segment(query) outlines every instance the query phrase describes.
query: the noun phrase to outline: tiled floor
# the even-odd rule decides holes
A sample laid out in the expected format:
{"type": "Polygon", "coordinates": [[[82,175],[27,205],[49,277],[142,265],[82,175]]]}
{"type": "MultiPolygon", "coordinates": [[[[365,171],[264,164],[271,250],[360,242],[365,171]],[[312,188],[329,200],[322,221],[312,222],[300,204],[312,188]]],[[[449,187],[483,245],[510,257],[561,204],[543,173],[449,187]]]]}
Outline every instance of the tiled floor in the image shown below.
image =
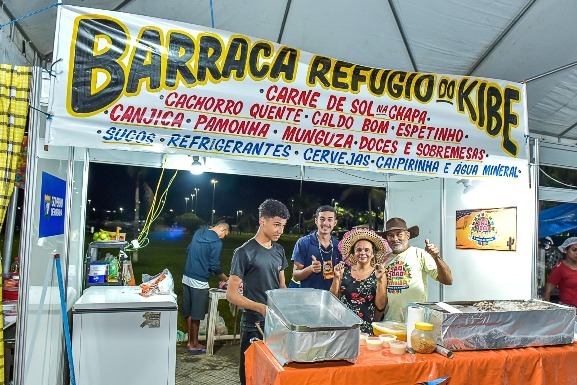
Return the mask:
{"type": "Polygon", "coordinates": [[[240,349],[238,341],[234,344],[229,341],[216,341],[213,356],[201,355],[193,355],[188,352],[185,346],[177,346],[176,373],[176,385],[187,385],[191,384],[200,385],[239,385],[238,368],[240,349]]]}

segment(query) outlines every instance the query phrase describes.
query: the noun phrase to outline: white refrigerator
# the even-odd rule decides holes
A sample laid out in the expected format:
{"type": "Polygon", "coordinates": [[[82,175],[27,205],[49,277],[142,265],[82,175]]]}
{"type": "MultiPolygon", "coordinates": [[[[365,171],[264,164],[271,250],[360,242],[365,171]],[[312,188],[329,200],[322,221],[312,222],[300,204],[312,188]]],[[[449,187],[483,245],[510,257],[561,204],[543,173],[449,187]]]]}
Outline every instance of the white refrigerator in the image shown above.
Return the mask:
{"type": "Polygon", "coordinates": [[[140,287],[128,286],[91,286],[85,290],[72,309],[73,319],[72,348],[76,382],[83,385],[169,384],[175,385],[176,340],[177,334],[177,305],[175,295],[159,295],[144,297],[140,295],[140,287]]]}

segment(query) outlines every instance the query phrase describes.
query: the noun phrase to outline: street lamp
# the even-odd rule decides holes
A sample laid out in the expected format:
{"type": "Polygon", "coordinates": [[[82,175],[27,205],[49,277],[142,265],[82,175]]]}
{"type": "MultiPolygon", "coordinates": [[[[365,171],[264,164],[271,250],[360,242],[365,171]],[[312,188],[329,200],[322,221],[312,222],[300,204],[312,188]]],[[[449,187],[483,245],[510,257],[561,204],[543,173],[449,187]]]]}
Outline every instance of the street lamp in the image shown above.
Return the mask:
{"type": "Polygon", "coordinates": [[[212,205],[212,211],[211,224],[214,224],[214,217],[215,209],[214,211],[215,195],[215,191],[216,183],[218,183],[219,182],[215,179],[212,179],[211,182],[213,185],[212,205]]]}
{"type": "Polygon", "coordinates": [[[186,197],[184,198],[185,200],[185,214],[187,211],[187,206],[189,198],[190,197],[186,197]]]}
{"type": "Polygon", "coordinates": [[[121,219],[122,221],[123,219],[123,210],[124,210],[121,206],[119,209],[121,216],[120,215],[121,219]]]}
{"type": "Polygon", "coordinates": [[[197,204],[199,197],[198,193],[200,189],[198,188],[194,188],[195,192],[196,201],[195,202],[194,211],[197,212],[197,204]]]}
{"type": "Polygon", "coordinates": [[[331,206],[335,207],[334,206],[335,200],[334,198],[332,199],[331,200],[331,206]]]}
{"type": "Polygon", "coordinates": [[[191,202],[192,212],[195,212],[195,203],[194,199],[196,195],[195,194],[191,194],[191,202]]]}
{"type": "Polygon", "coordinates": [[[237,213],[237,218],[236,223],[238,227],[239,218],[239,214],[242,214],[242,210],[237,210],[236,215],[237,213]]]}

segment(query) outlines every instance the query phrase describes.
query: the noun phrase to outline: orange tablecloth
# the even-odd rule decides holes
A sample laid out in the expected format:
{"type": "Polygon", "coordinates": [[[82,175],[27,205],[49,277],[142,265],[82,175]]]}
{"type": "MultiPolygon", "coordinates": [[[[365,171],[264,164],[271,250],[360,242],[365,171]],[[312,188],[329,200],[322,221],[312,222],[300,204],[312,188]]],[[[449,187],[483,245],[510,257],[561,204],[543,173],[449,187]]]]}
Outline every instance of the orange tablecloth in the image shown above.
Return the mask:
{"type": "Polygon", "coordinates": [[[447,376],[451,377],[448,385],[496,384],[519,385],[544,385],[577,384],[577,344],[557,346],[487,351],[469,351],[455,352],[452,360],[437,354],[415,354],[393,355],[386,349],[379,351],[369,351],[362,345],[356,364],[345,361],[329,361],[317,363],[291,363],[282,367],[264,343],[259,341],[251,345],[246,353],[246,369],[247,385],[319,385],[323,384],[340,385],[397,385],[414,384],[447,376]]]}

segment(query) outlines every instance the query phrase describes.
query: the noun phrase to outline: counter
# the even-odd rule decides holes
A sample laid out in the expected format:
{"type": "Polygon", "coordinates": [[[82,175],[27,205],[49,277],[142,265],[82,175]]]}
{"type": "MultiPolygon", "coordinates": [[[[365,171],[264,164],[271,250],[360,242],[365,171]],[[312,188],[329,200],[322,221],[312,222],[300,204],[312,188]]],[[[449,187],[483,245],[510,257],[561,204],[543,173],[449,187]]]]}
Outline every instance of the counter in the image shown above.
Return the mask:
{"type": "Polygon", "coordinates": [[[246,353],[246,369],[247,385],[319,385],[323,384],[341,385],[362,384],[397,385],[414,384],[450,375],[450,385],[493,384],[524,385],[552,385],[577,383],[577,344],[544,347],[478,351],[465,351],[455,352],[452,360],[437,354],[415,354],[393,355],[386,349],[379,351],[369,351],[362,345],[356,364],[343,361],[328,361],[320,363],[291,363],[282,367],[262,341],[251,344],[246,353]]]}

